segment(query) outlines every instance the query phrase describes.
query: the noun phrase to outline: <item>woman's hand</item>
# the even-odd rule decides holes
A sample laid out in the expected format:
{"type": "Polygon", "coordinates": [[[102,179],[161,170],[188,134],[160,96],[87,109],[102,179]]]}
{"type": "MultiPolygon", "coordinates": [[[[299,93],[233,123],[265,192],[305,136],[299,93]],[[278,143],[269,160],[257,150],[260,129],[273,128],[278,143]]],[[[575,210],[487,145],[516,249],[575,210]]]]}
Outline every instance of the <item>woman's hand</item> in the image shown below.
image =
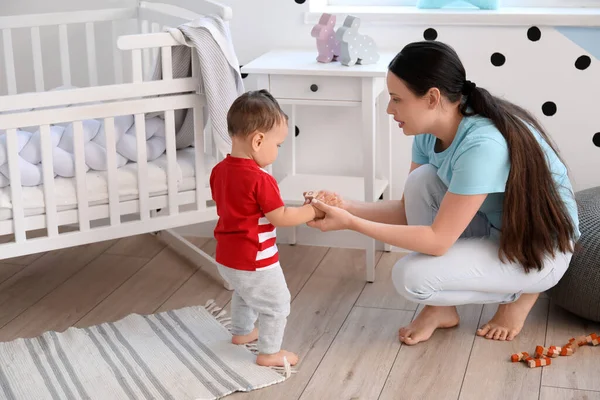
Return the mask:
{"type": "Polygon", "coordinates": [[[313,198],[318,200],[328,205],[340,208],[345,209],[346,203],[340,195],[336,193],[329,191],[323,190],[318,191],[311,191],[302,193],[305,199],[304,205],[310,203],[313,198]]]}
{"type": "Polygon", "coordinates": [[[349,229],[352,223],[354,217],[347,211],[341,208],[328,205],[318,200],[313,199],[310,204],[318,210],[319,210],[325,214],[323,218],[314,220],[307,223],[308,226],[318,229],[324,232],[329,231],[349,229]]]}

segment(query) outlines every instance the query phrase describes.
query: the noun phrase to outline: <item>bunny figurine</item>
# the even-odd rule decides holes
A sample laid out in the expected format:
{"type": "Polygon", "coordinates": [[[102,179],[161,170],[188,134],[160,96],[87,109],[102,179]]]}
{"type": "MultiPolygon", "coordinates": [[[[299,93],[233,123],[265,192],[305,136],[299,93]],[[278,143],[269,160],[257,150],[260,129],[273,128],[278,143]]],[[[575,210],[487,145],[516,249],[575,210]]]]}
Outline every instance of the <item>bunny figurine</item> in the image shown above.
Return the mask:
{"type": "Polygon", "coordinates": [[[357,31],[360,25],[360,18],[348,15],[342,25],[336,32],[336,37],[341,43],[341,51],[340,62],[347,66],[358,63],[363,65],[377,63],[380,58],[376,45],[373,39],[369,36],[361,34],[357,31]]]}
{"type": "Polygon", "coordinates": [[[335,32],[336,16],[324,12],[320,18],[319,23],[312,28],[311,35],[312,37],[316,38],[318,53],[317,61],[324,63],[335,61],[340,54],[340,44],[336,37],[335,32]]]}

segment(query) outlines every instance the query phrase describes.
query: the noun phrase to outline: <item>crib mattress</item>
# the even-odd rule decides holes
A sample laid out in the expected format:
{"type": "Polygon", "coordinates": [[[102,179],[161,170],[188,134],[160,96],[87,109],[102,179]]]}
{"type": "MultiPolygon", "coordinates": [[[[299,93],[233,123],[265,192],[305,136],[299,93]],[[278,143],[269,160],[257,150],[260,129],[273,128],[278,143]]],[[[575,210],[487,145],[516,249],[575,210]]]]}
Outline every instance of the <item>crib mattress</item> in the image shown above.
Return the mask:
{"type": "MultiPolygon", "coordinates": [[[[195,148],[185,148],[177,151],[177,185],[179,193],[195,189],[195,148]]],[[[90,171],[86,175],[87,197],[90,206],[108,204],[109,195],[108,190],[108,171],[90,171]]],[[[148,178],[148,188],[150,197],[163,195],[167,194],[167,161],[166,154],[163,155],[147,164],[148,178]]],[[[120,201],[125,201],[137,199],[139,195],[137,172],[137,163],[130,163],[117,169],[117,175],[120,201]]],[[[64,211],[78,208],[76,178],[69,178],[55,177],[55,199],[58,211],[64,211]]],[[[22,204],[26,216],[40,215],[45,213],[44,187],[40,186],[22,187],[22,204]]],[[[0,220],[12,219],[11,187],[0,188],[0,220]]],[[[212,156],[205,154],[204,164],[205,170],[204,185],[208,188],[210,172],[216,161],[212,156]]]]}

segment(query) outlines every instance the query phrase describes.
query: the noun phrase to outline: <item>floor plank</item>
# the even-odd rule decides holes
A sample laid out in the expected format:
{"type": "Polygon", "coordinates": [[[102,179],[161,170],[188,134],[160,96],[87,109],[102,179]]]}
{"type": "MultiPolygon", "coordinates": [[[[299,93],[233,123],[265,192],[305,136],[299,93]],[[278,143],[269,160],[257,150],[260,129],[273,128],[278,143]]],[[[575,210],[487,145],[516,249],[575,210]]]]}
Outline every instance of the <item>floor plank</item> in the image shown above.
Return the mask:
{"type": "MultiPolygon", "coordinates": [[[[154,257],[167,246],[156,237],[150,234],[145,234],[120,239],[106,251],[107,254],[133,256],[131,257],[141,257],[150,259],[154,257]]],[[[207,241],[204,239],[203,243],[207,241]]]]}
{"type": "Polygon", "coordinates": [[[165,248],[160,253],[77,323],[76,327],[85,327],[105,322],[120,320],[128,315],[135,313],[144,315],[153,313],[177,290],[193,275],[196,269],[180,256],[169,248],[165,248]]]}
{"type": "Polygon", "coordinates": [[[0,330],[0,341],[7,341],[19,337],[33,337],[50,330],[61,332],[71,326],[141,268],[148,260],[141,258],[110,255],[101,255],[37,303],[28,309],[0,330]]]}
{"type": "MultiPolygon", "coordinates": [[[[485,398],[496,399],[535,400],[539,398],[539,393],[542,368],[530,368],[523,363],[511,363],[510,358],[511,354],[525,351],[533,355],[536,345],[544,345],[548,312],[548,299],[539,299],[531,311],[520,334],[512,341],[499,342],[477,337],[475,341],[460,396],[460,400],[480,399],[485,398]]],[[[482,324],[490,320],[497,310],[497,305],[485,305],[481,320],[482,324]]]]}
{"type": "MultiPolygon", "coordinates": [[[[162,312],[170,310],[199,305],[203,305],[209,300],[214,300],[219,307],[223,307],[228,304],[232,296],[232,292],[225,289],[223,285],[219,283],[200,270],[196,270],[194,274],[176,291],[160,306],[157,312],[162,312]]],[[[211,256],[214,256],[215,247],[213,242],[205,239],[192,237],[187,239],[211,256]]]]}
{"type": "MultiPolygon", "coordinates": [[[[600,347],[582,346],[573,356],[561,357],[548,368],[544,368],[542,379],[542,385],[585,390],[600,391],[600,378],[598,374],[600,370],[600,347]]],[[[600,324],[584,320],[572,314],[557,306],[551,305],[550,311],[546,346],[552,345],[561,346],[567,343],[570,338],[589,334],[594,332],[600,335],[600,324]]]]}
{"type": "Polygon", "coordinates": [[[108,241],[59,250],[47,253],[0,285],[0,327],[5,325],[29,307],[34,304],[99,256],[115,242],[108,241]]]}
{"type": "MultiPolygon", "coordinates": [[[[290,400],[299,398],[355,303],[365,285],[365,250],[336,248],[329,251],[297,297],[293,301],[284,339],[284,349],[298,353],[300,360],[295,375],[283,383],[246,394],[234,394],[231,399],[283,399],[290,400]]],[[[378,253],[378,258],[382,255],[378,253]]]]}
{"type": "Polygon", "coordinates": [[[600,400],[600,392],[587,391],[572,389],[568,389],[552,387],[542,387],[541,392],[540,400],[600,400]]]}
{"type": "Polygon", "coordinates": [[[357,303],[357,306],[366,307],[402,310],[410,310],[415,311],[418,305],[407,300],[397,292],[393,285],[391,276],[393,266],[406,253],[392,252],[383,254],[377,266],[375,282],[367,284],[357,303]]]}
{"type": "Polygon", "coordinates": [[[278,244],[281,264],[292,299],[296,297],[327,254],[329,248],[325,247],[296,245],[282,245],[278,244]]]}
{"type": "Polygon", "coordinates": [[[17,273],[24,269],[27,265],[17,264],[13,264],[4,262],[0,262],[0,284],[7,280],[17,273]]]}
{"type": "Polygon", "coordinates": [[[415,312],[408,311],[379,309],[355,307],[350,314],[301,397],[302,400],[321,399],[377,399],[384,385],[390,369],[400,348],[400,343],[397,339],[397,324],[408,324],[412,318],[415,312]]]}
{"type": "MultiPolygon", "coordinates": [[[[481,305],[460,306],[458,309],[461,320],[460,326],[454,328],[436,331],[429,341],[412,346],[402,346],[379,400],[395,400],[399,398],[397,394],[402,393],[402,399],[410,400],[435,399],[457,399],[469,358],[470,351],[473,344],[475,331],[479,323],[482,309],[481,305]]],[[[394,322],[397,338],[397,329],[404,324],[394,322]]],[[[420,306],[419,311],[424,307],[420,306]]]]}

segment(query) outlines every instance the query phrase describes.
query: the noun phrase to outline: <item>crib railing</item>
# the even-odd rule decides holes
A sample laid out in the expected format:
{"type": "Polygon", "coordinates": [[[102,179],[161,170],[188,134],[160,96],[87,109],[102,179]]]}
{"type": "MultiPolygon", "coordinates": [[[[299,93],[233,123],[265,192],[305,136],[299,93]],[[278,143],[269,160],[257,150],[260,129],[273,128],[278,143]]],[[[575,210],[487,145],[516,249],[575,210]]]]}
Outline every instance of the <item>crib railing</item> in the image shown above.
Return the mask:
{"type": "MultiPolygon", "coordinates": [[[[119,84],[125,82],[123,55],[115,44],[122,33],[127,23],[133,22],[137,25],[135,33],[149,34],[161,32],[165,26],[176,26],[202,16],[200,14],[172,5],[141,1],[137,8],[124,8],[41,14],[9,16],[0,17],[0,29],[2,37],[4,66],[8,95],[19,94],[17,85],[15,55],[13,40],[13,30],[25,28],[29,29],[35,86],[35,92],[42,92],[48,88],[44,80],[44,65],[43,61],[40,28],[52,26],[57,27],[62,85],[72,86],[71,55],[69,37],[69,32],[72,26],[79,24],[85,24],[85,33],[88,85],[92,87],[99,85],[98,72],[100,68],[108,67],[113,69],[113,83],[119,84]],[[98,60],[97,55],[97,45],[96,36],[98,23],[112,22],[110,43],[112,44],[112,60],[98,60]]],[[[233,14],[230,8],[209,0],[197,0],[197,6],[206,14],[216,14],[228,22],[233,14]]],[[[153,61],[158,56],[158,48],[151,47],[142,49],[142,76],[150,76],[153,61]]]]}
{"type": "MultiPolygon", "coordinates": [[[[58,33],[62,84],[70,87],[72,83],[71,64],[71,55],[69,47],[69,26],[76,24],[85,24],[86,50],[89,86],[94,86],[98,85],[98,60],[96,56],[96,34],[95,24],[99,22],[112,22],[112,43],[115,43],[120,34],[120,22],[137,18],[138,8],[120,8],[118,9],[110,9],[57,13],[35,14],[0,17],[0,28],[2,32],[4,56],[4,64],[7,82],[8,94],[17,94],[17,81],[15,71],[15,63],[13,39],[13,30],[27,27],[30,31],[35,86],[36,92],[41,92],[47,89],[44,80],[44,68],[40,32],[40,27],[54,26],[58,27],[58,33]]],[[[114,83],[123,83],[123,64],[121,54],[114,45],[113,50],[113,62],[108,64],[114,65],[114,83]]]]}
{"type": "Polygon", "coordinates": [[[216,219],[216,212],[207,206],[210,191],[205,187],[204,147],[204,98],[198,94],[198,66],[194,55],[192,66],[192,77],[174,79],[172,72],[172,47],[177,44],[168,33],[122,36],[118,42],[121,50],[131,53],[133,83],[67,90],[49,93],[25,94],[0,97],[0,127],[6,130],[12,206],[12,219],[0,221],[0,234],[14,234],[15,241],[1,245],[3,258],[12,257],[103,240],[165,229],[216,219]],[[18,163],[17,128],[40,125],[45,214],[26,216],[22,201],[22,188],[18,163]],[[50,134],[50,124],[72,123],[74,131],[75,177],[77,192],[77,209],[58,211],[55,199],[55,187],[50,134]],[[107,146],[107,160],[108,204],[90,205],[87,196],[86,172],[82,121],[87,119],[100,119],[104,121],[107,146]],[[136,131],[138,200],[120,201],[118,189],[114,117],[134,114],[136,131]],[[149,196],[146,148],[145,113],[164,112],[167,167],[167,196],[149,196]],[[193,112],[195,139],[195,189],[185,192],[178,192],[174,112],[181,109],[187,109],[193,112]],[[146,82],[142,79],[142,50],[158,47],[162,58],[162,80],[146,82]],[[43,228],[47,229],[47,237],[27,239],[27,231],[43,228]],[[59,226],[79,223],[79,231],[59,234],[59,226]],[[139,214],[139,221],[121,222],[121,215],[139,214]],[[108,226],[92,227],[91,221],[108,217],[108,226]],[[191,211],[181,211],[179,206],[195,204],[191,211]],[[59,106],[52,109],[40,109],[29,111],[17,111],[49,106],[59,106]],[[165,214],[153,215],[157,209],[166,209],[165,214]]]}

